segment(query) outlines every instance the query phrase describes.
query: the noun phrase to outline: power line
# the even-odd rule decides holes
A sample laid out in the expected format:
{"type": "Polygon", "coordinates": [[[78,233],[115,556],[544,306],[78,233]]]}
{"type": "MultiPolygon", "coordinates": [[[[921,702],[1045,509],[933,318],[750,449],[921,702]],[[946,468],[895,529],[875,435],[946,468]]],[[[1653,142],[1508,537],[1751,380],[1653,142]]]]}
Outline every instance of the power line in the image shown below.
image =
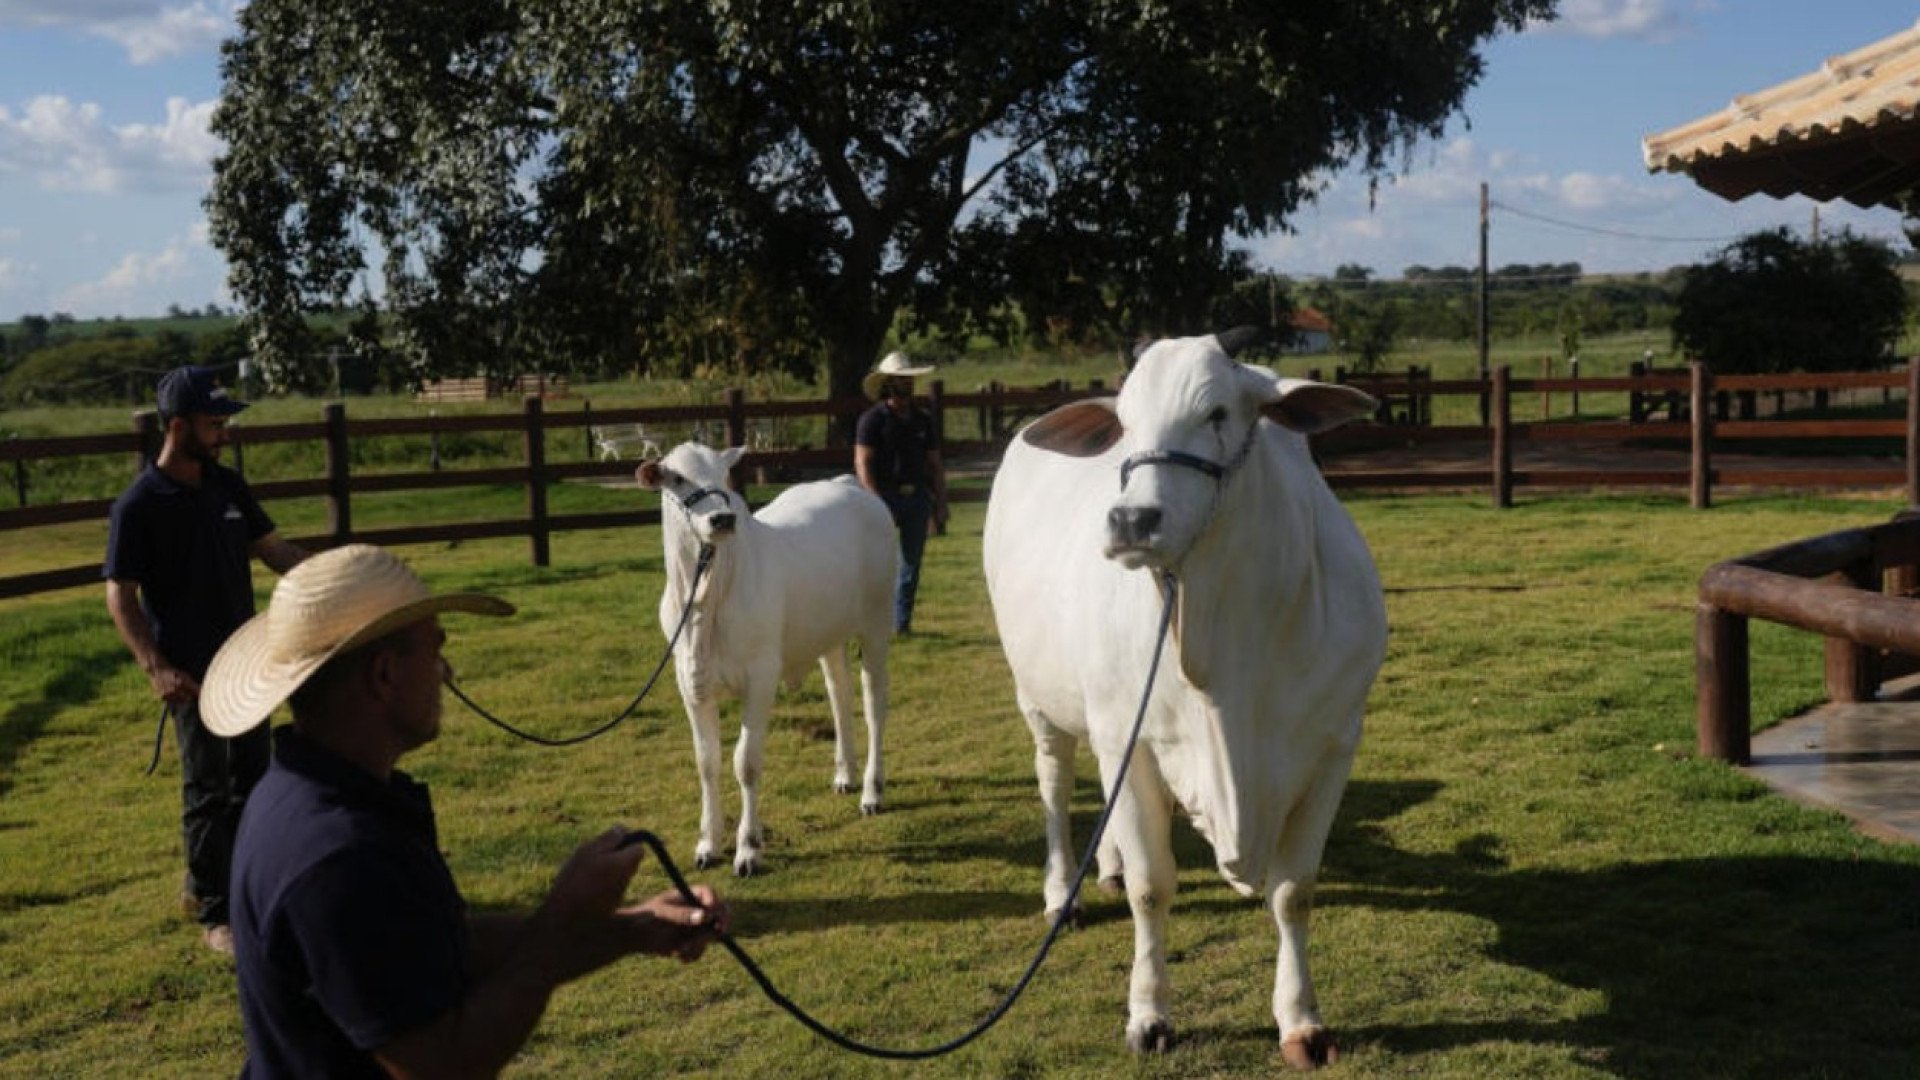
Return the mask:
{"type": "Polygon", "coordinates": [[[1523,218],[1574,231],[1640,241],[1668,243],[1731,243],[1740,239],[1738,235],[1718,236],[1661,236],[1610,227],[1589,225],[1556,218],[1521,209],[1495,200],[1489,205],[1523,218]]]}

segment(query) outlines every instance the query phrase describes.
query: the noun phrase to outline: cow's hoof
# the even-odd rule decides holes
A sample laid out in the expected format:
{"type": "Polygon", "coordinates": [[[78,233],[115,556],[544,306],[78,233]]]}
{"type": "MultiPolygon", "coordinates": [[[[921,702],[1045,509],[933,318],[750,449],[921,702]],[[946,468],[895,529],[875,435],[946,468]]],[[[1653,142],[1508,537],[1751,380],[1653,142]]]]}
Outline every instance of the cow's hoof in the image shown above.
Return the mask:
{"type": "Polygon", "coordinates": [[[877,801],[869,802],[863,801],[861,805],[861,812],[863,816],[875,816],[881,813],[883,809],[882,804],[877,801]]]}
{"type": "Polygon", "coordinates": [[[852,793],[854,788],[850,780],[846,779],[836,779],[833,784],[834,793],[843,795],[852,793]]]}
{"type": "Polygon", "coordinates": [[[1170,1052],[1173,1048],[1175,1039],[1173,1025],[1167,1020],[1156,1020],[1137,1030],[1130,1026],[1127,1033],[1127,1044],[1129,1049],[1137,1054],[1170,1052]]]}
{"type": "Polygon", "coordinates": [[[694,865],[697,869],[704,870],[713,867],[717,861],[712,850],[704,846],[696,848],[694,858],[694,865]]]}
{"type": "MultiPolygon", "coordinates": [[[[1077,903],[1071,910],[1066,919],[1067,928],[1077,931],[1083,929],[1085,925],[1084,911],[1077,903]]],[[[1060,920],[1060,909],[1049,909],[1044,914],[1044,919],[1050,925],[1060,920]]]]}
{"type": "Polygon", "coordinates": [[[757,854],[745,854],[736,856],[734,863],[734,871],[737,877],[744,878],[752,877],[761,870],[761,863],[757,854]]]}
{"type": "Polygon", "coordinates": [[[1290,1068],[1301,1071],[1311,1071],[1334,1062],[1338,1060],[1338,1049],[1331,1032],[1324,1028],[1315,1027],[1286,1037],[1282,1040],[1281,1047],[1283,1060],[1290,1068]]]}
{"type": "Polygon", "coordinates": [[[1104,894],[1117,896],[1124,893],[1124,877],[1120,875],[1102,876],[1097,883],[1098,889],[1104,894]]]}

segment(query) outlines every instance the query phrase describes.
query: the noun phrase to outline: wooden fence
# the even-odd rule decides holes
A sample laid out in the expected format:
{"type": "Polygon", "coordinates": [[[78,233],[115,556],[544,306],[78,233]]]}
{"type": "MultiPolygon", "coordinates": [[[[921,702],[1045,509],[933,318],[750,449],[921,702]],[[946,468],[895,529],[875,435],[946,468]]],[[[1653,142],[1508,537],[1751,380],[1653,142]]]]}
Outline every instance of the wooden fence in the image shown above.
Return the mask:
{"type": "Polygon", "coordinates": [[[1697,746],[1701,755],[1744,765],[1751,761],[1751,725],[1749,619],[1756,618],[1824,635],[1826,695],[1835,702],[1871,701],[1885,682],[1914,673],[1920,655],[1920,599],[1913,599],[1920,556],[1920,518],[1909,509],[1884,525],[1833,533],[1717,564],[1702,576],[1696,615],[1697,746]]]}
{"type": "MultiPolygon", "coordinates": [[[[1920,359],[1901,371],[1793,376],[1734,376],[1716,380],[1703,364],[1685,374],[1593,379],[1514,379],[1504,366],[1488,380],[1434,380],[1423,375],[1352,380],[1384,399],[1409,403],[1387,414],[1393,422],[1352,425],[1315,438],[1316,452],[1328,455],[1386,445],[1401,447],[1464,441],[1487,445],[1488,468],[1468,471],[1342,471],[1329,479],[1343,488],[1418,488],[1487,486],[1497,507],[1510,507],[1516,488],[1623,486],[1687,487],[1693,507],[1708,508],[1715,485],[1905,487],[1909,503],[1920,503],[1920,359]],[[1905,420],[1724,420],[1712,405],[1718,391],[1819,391],[1848,388],[1905,389],[1905,420]],[[1834,438],[1903,438],[1906,455],[1902,466],[1843,470],[1719,469],[1712,462],[1715,448],[1734,441],[1834,438]],[[1516,423],[1511,416],[1514,395],[1576,391],[1641,395],[1684,392],[1690,403],[1685,421],[1638,422],[1609,419],[1516,423]],[[1613,444],[1678,439],[1693,448],[1688,470],[1514,469],[1512,447],[1520,441],[1613,444]],[[1432,396],[1465,395],[1486,401],[1486,425],[1431,425],[1432,396]]],[[[535,565],[548,565],[551,537],[556,532],[658,523],[657,509],[555,515],[547,509],[547,489],[559,481],[630,476],[632,464],[594,459],[561,462],[548,452],[561,438],[590,449],[587,427],[625,423],[724,425],[729,446],[748,444],[750,425],[821,416],[845,422],[869,404],[861,399],[749,402],[736,388],[718,405],[547,412],[540,395],[528,395],[518,413],[349,420],[345,404],[328,404],[319,423],[249,425],[236,434],[236,460],[250,444],[322,441],[325,475],[253,484],[262,501],[321,496],[328,507],[326,531],[300,542],[321,548],[353,540],[392,545],[524,535],[535,565]],[[522,462],[501,467],[355,475],[349,467],[351,440],[387,436],[432,436],[458,432],[519,432],[522,462]],[[353,525],[354,494],[499,485],[519,485],[526,493],[526,513],[518,518],[363,530],[353,525]]],[[[91,454],[126,453],[135,469],[157,451],[160,434],[152,414],[142,414],[132,433],[0,440],[0,462],[11,462],[22,506],[0,510],[0,533],[105,518],[111,499],[26,505],[28,462],[91,454]]],[[[942,440],[948,459],[996,461],[1021,420],[1059,404],[1105,392],[1098,382],[1078,390],[1061,383],[1035,390],[991,386],[974,393],[952,394],[936,379],[928,385],[934,424],[944,432],[955,410],[976,410],[980,438],[942,440]]],[[[761,477],[850,468],[849,450],[832,447],[757,451],[749,462],[761,477]]],[[[99,562],[0,578],[0,598],[97,583],[99,562]]],[[[984,498],[984,491],[955,490],[958,500],[984,498]]]]}

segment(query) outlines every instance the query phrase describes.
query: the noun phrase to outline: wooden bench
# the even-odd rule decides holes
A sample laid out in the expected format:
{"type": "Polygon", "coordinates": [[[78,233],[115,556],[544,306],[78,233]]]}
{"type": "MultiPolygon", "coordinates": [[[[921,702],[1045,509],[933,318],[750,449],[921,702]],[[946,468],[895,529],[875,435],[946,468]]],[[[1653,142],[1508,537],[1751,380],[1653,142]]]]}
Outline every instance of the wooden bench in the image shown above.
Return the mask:
{"type": "Polygon", "coordinates": [[[623,454],[637,451],[641,458],[657,458],[663,455],[658,444],[661,434],[640,423],[590,425],[590,435],[600,454],[600,460],[623,460],[623,454]]]}

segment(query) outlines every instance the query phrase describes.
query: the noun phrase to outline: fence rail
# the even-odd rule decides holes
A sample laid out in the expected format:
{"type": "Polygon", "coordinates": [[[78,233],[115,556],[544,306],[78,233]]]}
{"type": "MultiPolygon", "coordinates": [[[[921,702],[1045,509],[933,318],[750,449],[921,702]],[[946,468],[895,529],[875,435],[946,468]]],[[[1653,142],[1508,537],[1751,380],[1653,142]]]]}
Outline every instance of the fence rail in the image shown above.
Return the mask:
{"type": "MultiPolygon", "coordinates": [[[[1692,506],[1708,508],[1716,485],[1905,487],[1909,503],[1920,504],[1920,358],[1903,371],[1716,378],[1700,363],[1684,374],[1658,373],[1607,379],[1514,379],[1506,366],[1481,380],[1434,380],[1417,371],[1389,377],[1354,377],[1348,381],[1393,404],[1392,422],[1352,425],[1315,438],[1315,452],[1324,456],[1374,447],[1483,443],[1489,451],[1485,470],[1377,470],[1332,472],[1333,486],[1354,489],[1489,488],[1496,506],[1511,507],[1515,489],[1611,486],[1687,487],[1692,506]],[[1848,469],[1721,469],[1712,464],[1714,448],[1743,440],[1903,438],[1905,462],[1884,467],[1848,469]],[[1726,393],[1874,389],[1907,391],[1904,420],[1735,420],[1726,393]],[[1515,469],[1514,444],[1533,443],[1687,442],[1692,450],[1687,469],[1515,469]],[[1576,390],[1622,392],[1633,397],[1628,419],[1513,421],[1515,396],[1576,390]],[[1431,399],[1449,394],[1486,401],[1485,425],[1433,425],[1431,399]],[[1684,392],[1683,420],[1651,421],[1643,398],[1684,392]]],[[[589,433],[608,424],[703,425],[725,433],[727,445],[747,445],[752,425],[815,417],[844,424],[869,404],[862,399],[751,402],[733,388],[721,404],[548,411],[541,394],[528,395],[517,413],[349,420],[344,403],[328,403],[319,422],[249,425],[235,438],[236,459],[251,445],[321,442],[327,465],[320,476],[260,481],[252,486],[260,499],[325,498],[326,529],[301,541],[321,548],[353,540],[392,544],[526,536],[534,565],[547,565],[552,533],[658,523],[657,509],[556,514],[546,508],[547,488],[560,481],[630,476],[632,463],[598,460],[589,433]],[[526,490],[527,510],[520,518],[361,530],[351,520],[354,495],[468,486],[517,486],[526,490]],[[357,475],[349,466],[353,439],[425,435],[435,440],[431,470],[357,475]],[[520,464],[440,470],[437,439],[452,433],[520,433],[520,464]],[[557,460],[554,452],[564,445],[576,447],[585,460],[557,460]]],[[[1025,390],[992,384],[972,393],[949,393],[939,379],[929,384],[931,410],[949,460],[997,459],[1021,421],[1059,404],[1107,392],[1097,381],[1080,390],[1063,383],[1025,390]],[[961,409],[976,414],[975,439],[952,438],[961,409]]],[[[128,433],[0,440],[0,463],[12,463],[20,506],[0,510],[0,533],[102,519],[112,500],[94,499],[27,505],[27,465],[33,461],[126,452],[132,470],[156,454],[161,439],[154,415],[145,412],[128,433]]],[[[850,466],[850,453],[842,446],[759,449],[747,459],[739,484],[850,466]]],[[[101,564],[94,563],[0,578],[0,599],[98,582],[101,564]]],[[[984,491],[959,489],[957,500],[984,498],[984,491]]]]}

